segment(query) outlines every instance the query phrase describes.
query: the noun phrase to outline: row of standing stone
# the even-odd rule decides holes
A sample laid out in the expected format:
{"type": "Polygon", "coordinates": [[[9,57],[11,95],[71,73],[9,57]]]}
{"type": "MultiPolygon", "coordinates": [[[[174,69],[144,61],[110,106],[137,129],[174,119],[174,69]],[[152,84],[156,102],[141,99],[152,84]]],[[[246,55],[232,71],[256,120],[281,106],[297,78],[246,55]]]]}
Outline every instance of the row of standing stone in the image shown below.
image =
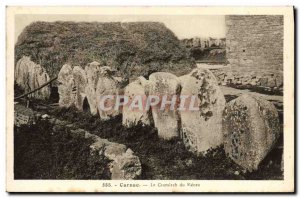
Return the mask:
{"type": "MultiPolygon", "coordinates": [[[[141,123],[145,125],[149,125],[153,124],[158,130],[158,135],[164,139],[170,139],[176,137],[180,137],[183,141],[187,149],[197,154],[202,154],[213,148],[223,144],[226,153],[238,164],[250,171],[257,169],[259,164],[271,150],[279,137],[280,130],[278,114],[276,109],[273,104],[259,97],[247,95],[243,95],[238,98],[227,103],[215,77],[209,70],[199,68],[195,69],[189,74],[179,77],[169,73],[159,72],[151,74],[148,80],[141,76],[126,86],[127,81],[120,77],[116,76],[116,71],[107,66],[102,66],[97,62],[92,62],[83,68],[79,66],[73,67],[67,64],[62,67],[58,75],[58,81],[59,103],[60,107],[69,107],[73,105],[79,110],[83,111],[85,100],[89,105],[89,110],[92,115],[100,114],[100,119],[107,120],[122,113],[123,125],[130,127],[141,123]],[[130,97],[138,95],[146,96],[160,93],[168,95],[194,95],[198,96],[199,111],[162,111],[154,106],[148,111],[132,111],[126,106],[121,109],[107,111],[103,111],[99,108],[99,99],[104,95],[124,95],[130,97]]],[[[30,91],[49,80],[49,76],[42,67],[31,61],[29,57],[24,57],[17,62],[15,74],[16,83],[28,91],[30,91]]],[[[49,98],[50,94],[50,87],[45,87],[30,96],[32,97],[41,98],[49,98]]]]}
{"type": "Polygon", "coordinates": [[[205,153],[210,149],[215,148],[223,144],[226,153],[238,164],[250,171],[257,169],[259,164],[271,150],[279,137],[280,130],[278,114],[276,109],[273,104],[261,98],[254,96],[244,95],[226,104],[224,96],[214,75],[208,70],[199,68],[195,69],[189,74],[179,77],[169,73],[161,72],[157,72],[150,75],[148,80],[143,77],[141,77],[127,85],[124,89],[120,85],[123,81],[114,76],[114,72],[110,67],[104,66],[101,67],[99,63],[93,62],[85,67],[85,70],[77,66],[72,69],[70,65],[64,65],[59,74],[58,79],[60,83],[59,87],[60,101],[61,106],[70,106],[74,103],[79,110],[82,110],[83,101],[86,97],[90,107],[91,113],[95,115],[99,113],[101,119],[106,120],[119,114],[122,113],[123,125],[129,127],[134,126],[140,123],[147,125],[154,124],[158,131],[158,135],[162,138],[167,140],[176,137],[181,137],[187,149],[197,154],[201,154],[205,153]],[[133,111],[126,106],[121,110],[112,110],[106,113],[99,108],[99,98],[103,95],[114,95],[123,94],[128,97],[155,95],[159,93],[169,95],[194,95],[198,96],[199,111],[169,111],[161,110],[156,106],[151,107],[150,111],[133,111]]]}

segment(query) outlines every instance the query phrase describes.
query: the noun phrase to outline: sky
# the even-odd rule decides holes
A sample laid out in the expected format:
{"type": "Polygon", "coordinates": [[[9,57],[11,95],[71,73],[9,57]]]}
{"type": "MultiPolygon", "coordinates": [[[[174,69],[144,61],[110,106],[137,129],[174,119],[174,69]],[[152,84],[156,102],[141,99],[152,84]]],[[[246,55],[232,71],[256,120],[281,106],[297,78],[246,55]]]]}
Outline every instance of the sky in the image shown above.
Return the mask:
{"type": "Polygon", "coordinates": [[[153,21],[162,22],[171,30],[172,30],[179,39],[195,37],[216,37],[218,38],[225,37],[225,15],[180,15],[182,16],[176,15],[49,15],[43,14],[45,15],[16,15],[15,22],[15,42],[17,38],[26,26],[35,21],[46,21],[50,22],[57,21],[71,21],[82,22],[80,21],[89,22],[123,22],[146,21],[153,21]]]}

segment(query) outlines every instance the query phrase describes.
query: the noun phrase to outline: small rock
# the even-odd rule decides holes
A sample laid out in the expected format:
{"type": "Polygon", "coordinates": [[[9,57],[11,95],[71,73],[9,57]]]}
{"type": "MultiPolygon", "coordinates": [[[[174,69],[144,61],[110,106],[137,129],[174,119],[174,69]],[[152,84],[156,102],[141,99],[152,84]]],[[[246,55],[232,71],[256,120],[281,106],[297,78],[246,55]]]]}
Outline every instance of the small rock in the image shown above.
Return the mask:
{"type": "Polygon", "coordinates": [[[126,151],[126,154],[131,155],[135,154],[134,153],[129,147],[126,151]]]}
{"type": "Polygon", "coordinates": [[[51,117],[47,114],[44,114],[40,117],[43,119],[49,119],[51,117]]]}
{"type": "Polygon", "coordinates": [[[81,129],[77,129],[73,130],[71,128],[70,133],[73,138],[84,138],[85,136],[85,130],[81,129]]]}
{"type": "Polygon", "coordinates": [[[112,162],[111,169],[110,168],[111,174],[111,179],[114,180],[126,180],[139,179],[137,178],[141,175],[142,171],[141,163],[138,157],[130,154],[124,153],[124,154],[115,158],[115,161],[112,162]]]}
{"type": "Polygon", "coordinates": [[[111,143],[107,145],[106,146],[104,152],[104,154],[107,158],[111,160],[115,160],[117,156],[123,155],[126,151],[126,146],[122,144],[115,143],[111,143]]]}
{"type": "Polygon", "coordinates": [[[97,155],[102,155],[104,151],[106,145],[107,147],[107,145],[111,143],[106,139],[98,139],[97,141],[90,145],[90,154],[92,155],[99,154],[97,155]]]}
{"type": "Polygon", "coordinates": [[[234,173],[235,175],[239,175],[239,171],[235,171],[234,173]]]}

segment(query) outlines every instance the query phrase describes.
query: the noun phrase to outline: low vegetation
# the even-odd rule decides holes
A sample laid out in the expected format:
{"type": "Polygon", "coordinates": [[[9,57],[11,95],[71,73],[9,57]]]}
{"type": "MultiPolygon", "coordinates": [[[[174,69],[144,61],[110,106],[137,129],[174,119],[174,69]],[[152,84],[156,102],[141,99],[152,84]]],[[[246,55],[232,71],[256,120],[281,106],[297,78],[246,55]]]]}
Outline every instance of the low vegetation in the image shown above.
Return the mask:
{"type": "Polygon", "coordinates": [[[57,75],[60,69],[65,63],[69,63],[73,65],[79,65],[83,67],[88,63],[95,61],[99,62],[103,65],[107,65],[115,68],[121,72],[123,76],[133,77],[142,75],[147,76],[153,72],[160,71],[167,71],[177,74],[184,74],[192,68],[195,67],[195,63],[188,58],[186,50],[175,35],[163,23],[153,22],[135,22],[123,23],[117,22],[109,23],[87,22],[34,22],[25,28],[19,37],[15,47],[15,57],[16,61],[25,55],[31,57],[32,61],[45,67],[51,79],[57,75]]]}

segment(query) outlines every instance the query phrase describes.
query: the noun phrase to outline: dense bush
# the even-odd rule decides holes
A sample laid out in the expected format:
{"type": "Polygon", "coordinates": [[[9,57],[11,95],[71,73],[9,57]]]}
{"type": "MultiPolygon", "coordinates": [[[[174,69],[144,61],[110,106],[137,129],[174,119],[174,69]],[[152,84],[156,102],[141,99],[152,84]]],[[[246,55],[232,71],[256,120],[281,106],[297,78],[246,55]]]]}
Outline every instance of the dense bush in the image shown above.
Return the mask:
{"type": "Polygon", "coordinates": [[[34,22],[25,28],[18,38],[15,48],[15,57],[16,61],[24,55],[30,56],[33,61],[44,66],[48,72],[51,78],[57,75],[63,64],[70,63],[73,65],[79,65],[83,67],[89,62],[96,61],[106,65],[111,66],[119,70],[123,75],[134,76],[142,75],[146,76],[155,71],[169,71],[176,74],[185,72],[196,65],[187,58],[186,50],[174,34],[164,24],[155,22],[138,22],[122,23],[118,22],[110,23],[84,22],[77,23],[73,22],[34,22]]]}

